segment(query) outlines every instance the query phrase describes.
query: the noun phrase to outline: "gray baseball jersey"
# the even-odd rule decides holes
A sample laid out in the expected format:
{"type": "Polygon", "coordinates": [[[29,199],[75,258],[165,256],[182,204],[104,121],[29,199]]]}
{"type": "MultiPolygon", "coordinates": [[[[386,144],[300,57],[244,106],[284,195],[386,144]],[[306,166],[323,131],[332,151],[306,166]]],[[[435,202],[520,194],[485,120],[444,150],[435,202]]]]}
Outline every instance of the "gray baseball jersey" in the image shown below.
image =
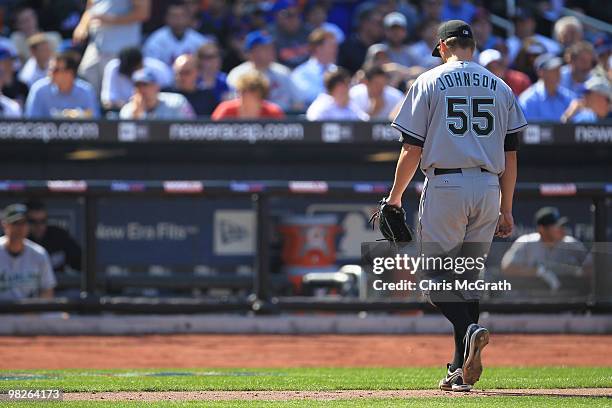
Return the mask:
{"type": "Polygon", "coordinates": [[[409,90],[399,112],[391,125],[409,136],[424,143],[420,168],[424,171],[430,168],[465,168],[478,167],[483,168],[495,174],[502,174],[505,168],[504,141],[506,134],[520,131],[527,126],[527,122],[510,88],[499,78],[477,63],[465,61],[456,61],[443,64],[420,75],[409,90]]]}
{"type": "Polygon", "coordinates": [[[10,300],[34,297],[38,296],[41,290],[50,289],[56,287],[56,280],[47,251],[41,246],[27,239],[24,242],[24,249],[22,253],[17,256],[12,256],[6,248],[7,239],[5,235],[0,238],[0,299],[5,300],[10,299],[10,300]]]}

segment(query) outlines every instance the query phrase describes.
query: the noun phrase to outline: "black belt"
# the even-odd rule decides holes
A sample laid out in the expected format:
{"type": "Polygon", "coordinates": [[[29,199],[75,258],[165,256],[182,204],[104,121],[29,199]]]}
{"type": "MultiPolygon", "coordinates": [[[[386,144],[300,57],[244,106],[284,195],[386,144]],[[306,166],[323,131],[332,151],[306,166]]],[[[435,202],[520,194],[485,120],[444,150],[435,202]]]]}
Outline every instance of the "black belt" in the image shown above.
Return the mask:
{"type": "MultiPolygon", "coordinates": [[[[462,171],[460,168],[446,169],[439,168],[435,168],[434,171],[434,175],[454,174],[458,173],[462,173],[462,171]]],[[[481,172],[489,172],[489,171],[483,168],[481,168],[481,172]]]]}

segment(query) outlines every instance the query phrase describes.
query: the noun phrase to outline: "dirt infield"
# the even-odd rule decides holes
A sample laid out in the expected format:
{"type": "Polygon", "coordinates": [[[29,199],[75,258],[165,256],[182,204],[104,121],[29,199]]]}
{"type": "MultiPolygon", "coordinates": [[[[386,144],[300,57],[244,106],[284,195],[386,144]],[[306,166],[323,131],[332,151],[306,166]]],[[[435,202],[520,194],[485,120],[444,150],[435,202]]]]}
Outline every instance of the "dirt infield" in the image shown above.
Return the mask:
{"type": "MultiPolygon", "coordinates": [[[[0,369],[10,370],[27,369],[61,369],[72,368],[95,369],[130,368],[191,368],[195,367],[244,368],[265,367],[272,368],[295,367],[376,367],[443,366],[451,356],[453,344],[450,335],[302,335],[298,336],[276,335],[156,335],[152,336],[108,337],[86,336],[64,337],[60,336],[0,337],[0,369]]],[[[486,356],[488,366],[612,366],[612,336],[590,335],[492,335],[486,356]],[[588,347],[589,352],[584,354],[584,347],[588,347]]]]}
{"type": "Polygon", "coordinates": [[[109,392],[87,393],[67,393],[63,395],[65,401],[81,400],[94,401],[145,401],[149,402],[158,401],[210,401],[233,400],[298,400],[302,399],[327,400],[358,398],[381,398],[442,397],[465,397],[470,396],[474,397],[491,396],[544,396],[567,397],[612,397],[612,388],[583,388],[581,389],[524,389],[502,390],[473,390],[469,393],[447,392],[436,390],[401,390],[373,391],[353,390],[331,391],[207,391],[185,392],[109,392]]]}

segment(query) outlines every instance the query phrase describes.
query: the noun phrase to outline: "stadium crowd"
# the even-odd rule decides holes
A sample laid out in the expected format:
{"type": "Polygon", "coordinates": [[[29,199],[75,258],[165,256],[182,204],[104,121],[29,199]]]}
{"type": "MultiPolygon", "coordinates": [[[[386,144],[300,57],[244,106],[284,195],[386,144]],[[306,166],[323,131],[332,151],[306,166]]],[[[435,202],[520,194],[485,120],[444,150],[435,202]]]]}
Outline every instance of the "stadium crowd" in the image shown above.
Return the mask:
{"type": "Polygon", "coordinates": [[[517,2],[519,6],[511,16],[493,0],[385,0],[334,2],[326,0],[179,0],[2,0],[0,10],[0,118],[58,118],[189,119],[208,115],[214,120],[245,118],[281,119],[288,115],[304,115],[309,120],[350,120],[389,119],[411,82],[421,73],[442,62],[431,55],[440,21],[460,18],[472,24],[477,45],[474,60],[509,83],[529,121],[596,122],[611,117],[612,36],[584,24],[575,17],[562,15],[561,6],[573,8],[601,19],[610,19],[593,1],[547,0],[517,2]],[[512,23],[511,35],[491,24],[491,9],[512,23]]]}

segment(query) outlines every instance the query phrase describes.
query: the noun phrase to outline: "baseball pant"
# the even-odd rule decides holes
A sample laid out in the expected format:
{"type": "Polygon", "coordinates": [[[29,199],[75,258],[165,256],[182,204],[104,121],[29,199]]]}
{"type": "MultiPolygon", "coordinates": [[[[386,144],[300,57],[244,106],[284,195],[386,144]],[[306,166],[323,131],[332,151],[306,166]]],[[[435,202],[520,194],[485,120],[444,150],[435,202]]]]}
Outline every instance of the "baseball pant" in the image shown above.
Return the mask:
{"type": "MultiPolygon", "coordinates": [[[[433,167],[426,171],[426,178],[419,205],[419,222],[417,227],[421,253],[425,256],[438,256],[485,257],[489,250],[495,231],[499,216],[500,202],[500,189],[498,175],[483,171],[479,167],[462,169],[460,173],[435,175],[433,167]]],[[[426,292],[431,302],[474,300],[480,299],[479,291],[462,289],[453,291],[445,290],[441,291],[433,290],[426,292]]],[[[453,271],[444,271],[423,269],[421,273],[421,278],[436,281],[463,279],[470,281],[478,279],[481,270],[475,270],[458,274],[453,271]]]]}

